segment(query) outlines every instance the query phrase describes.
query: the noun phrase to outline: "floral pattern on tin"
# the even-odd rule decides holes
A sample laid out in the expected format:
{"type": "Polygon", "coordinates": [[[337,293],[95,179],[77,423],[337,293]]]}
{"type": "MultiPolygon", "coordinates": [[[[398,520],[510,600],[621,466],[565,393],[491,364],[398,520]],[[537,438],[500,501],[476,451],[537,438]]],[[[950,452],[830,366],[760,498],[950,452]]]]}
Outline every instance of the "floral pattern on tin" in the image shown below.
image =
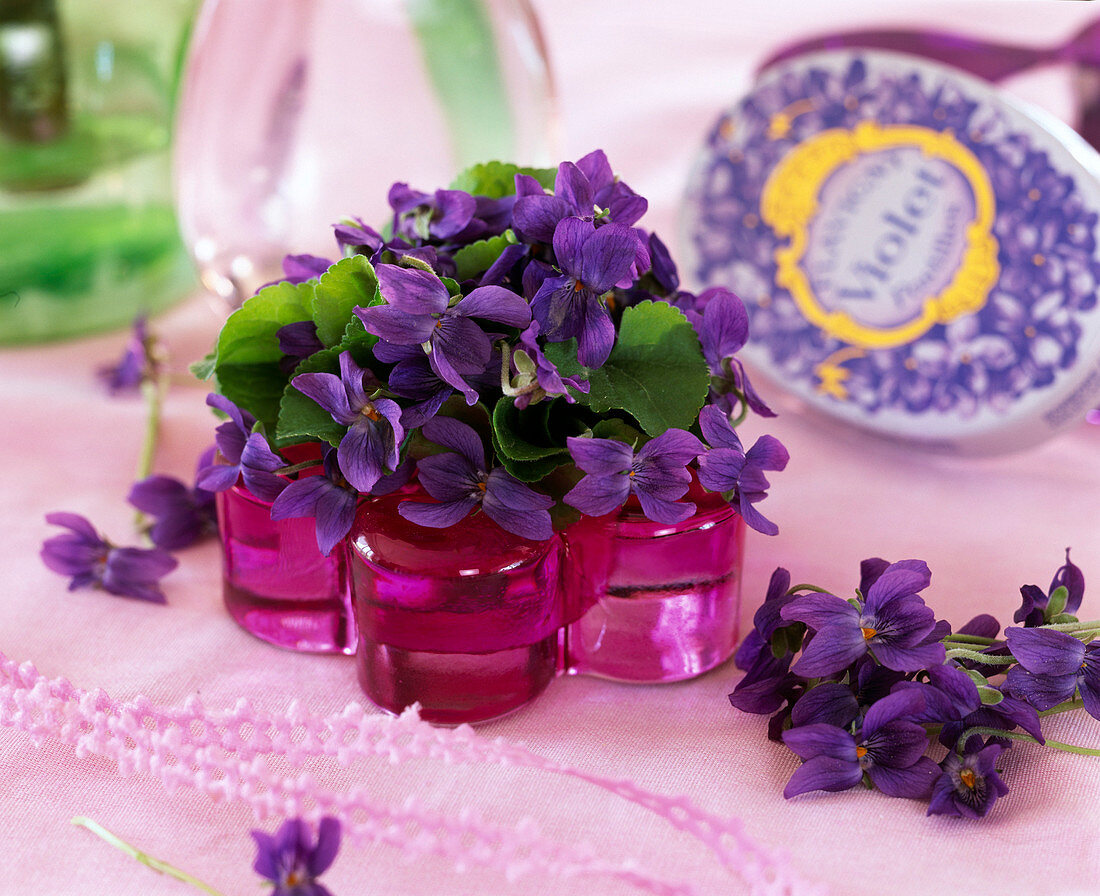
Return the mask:
{"type": "Polygon", "coordinates": [[[693,276],[702,283],[729,285],[747,301],[753,342],[781,380],[823,390],[818,365],[830,358],[842,356],[843,395],[833,397],[873,415],[886,410],[948,414],[967,420],[984,408],[1004,413],[1025,393],[1051,386],[1077,359],[1083,316],[1096,307],[1100,268],[1096,255],[1097,214],[1086,206],[1071,176],[1057,169],[1046,151],[1035,146],[1029,135],[1014,129],[1009,115],[969,97],[963,86],[946,77],[937,80],[920,72],[871,71],[863,59],[855,56],[839,74],[824,67],[785,68],[753,92],[740,106],[720,119],[709,134],[705,160],[697,169],[688,196],[689,222],[687,233],[695,258],[693,276]],[[998,203],[993,228],[1001,274],[980,311],[934,326],[920,339],[899,347],[846,351],[847,344],[810,324],[789,292],[775,283],[777,250],[787,245],[760,217],[758,201],[769,175],[792,148],[828,129],[851,129],[867,119],[886,125],[915,125],[950,134],[978,158],[988,175],[998,203]]]}

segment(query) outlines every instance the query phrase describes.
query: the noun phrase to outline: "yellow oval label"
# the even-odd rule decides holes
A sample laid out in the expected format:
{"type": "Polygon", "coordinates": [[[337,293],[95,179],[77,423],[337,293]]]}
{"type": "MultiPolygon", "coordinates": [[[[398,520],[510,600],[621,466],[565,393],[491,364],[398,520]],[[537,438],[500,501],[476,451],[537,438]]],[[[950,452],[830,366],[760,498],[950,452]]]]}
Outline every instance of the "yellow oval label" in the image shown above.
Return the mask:
{"type": "Polygon", "coordinates": [[[860,348],[891,348],[915,341],[930,329],[981,309],[999,276],[998,245],[992,231],[996,203],[988,175],[975,154],[948,133],[917,126],[884,126],[868,120],[850,129],[829,129],[803,142],[784,157],[768,177],[761,196],[761,217],[777,235],[790,241],[776,251],[776,283],[790,292],[803,315],[828,335],[860,348]]]}

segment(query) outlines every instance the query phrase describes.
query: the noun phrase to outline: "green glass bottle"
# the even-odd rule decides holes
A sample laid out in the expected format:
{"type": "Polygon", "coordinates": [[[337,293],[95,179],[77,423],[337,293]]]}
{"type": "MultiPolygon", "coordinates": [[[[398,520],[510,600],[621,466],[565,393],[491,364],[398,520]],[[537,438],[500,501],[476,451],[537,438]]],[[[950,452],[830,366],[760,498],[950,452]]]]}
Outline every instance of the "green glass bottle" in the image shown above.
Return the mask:
{"type": "Polygon", "coordinates": [[[139,4],[107,4],[91,0],[0,0],[0,345],[71,337],[127,324],[137,313],[154,313],[197,287],[196,275],[180,240],[173,206],[170,163],[171,129],[182,58],[196,0],[160,0],[139,4]]]}

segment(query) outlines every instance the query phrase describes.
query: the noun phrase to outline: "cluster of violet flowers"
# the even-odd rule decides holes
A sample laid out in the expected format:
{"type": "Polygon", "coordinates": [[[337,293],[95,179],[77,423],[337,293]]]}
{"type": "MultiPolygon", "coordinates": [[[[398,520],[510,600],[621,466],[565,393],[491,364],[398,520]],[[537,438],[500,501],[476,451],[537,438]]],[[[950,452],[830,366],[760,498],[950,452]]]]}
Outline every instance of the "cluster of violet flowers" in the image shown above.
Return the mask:
{"type": "MultiPolygon", "coordinates": [[[[148,422],[135,480],[126,498],[136,511],[135,529],[153,546],[119,546],[105,536],[84,516],[68,512],[47,513],[45,522],[66,530],[45,540],[40,555],[47,568],[70,579],[69,590],[88,588],[159,604],[166,600],[159,581],[179,565],[172,553],[190,546],[217,531],[214,493],[171,476],[152,473],[159,428],[161,401],[165,386],[165,351],[143,315],[137,317],[118,360],[96,372],[101,382],[111,396],[124,397],[141,393],[148,404],[148,422]]],[[[197,471],[213,463],[213,445],[199,459],[197,471]]]]}
{"type": "Polygon", "coordinates": [[[211,355],[194,369],[218,386],[207,402],[225,418],[216,431],[218,459],[200,472],[197,485],[213,493],[240,485],[271,504],[271,519],[314,517],[319,549],[326,555],[348,535],[361,500],[402,491],[399,514],[424,527],[447,528],[478,511],[515,536],[541,541],[578,514],[605,515],[633,500],[650,520],[674,525],[697,511],[686,495],[696,485],[724,496],[754,529],[774,535],[778,528],[755,507],[768,494],[767,472],[784,469],[788,453],[774,437],[764,435],[745,451],[735,427],[749,411],[772,417],[735,356],[748,338],[748,316],[739,297],[720,287],[695,295],[681,289],[675,265],[659,237],[637,226],[648,203],[614,174],[602,150],[548,171],[489,162],[462,174],[454,187],[426,193],[397,182],[387,195],[393,216],[381,232],[356,217],[334,226],[340,258],[288,255],[283,278],[262,289],[229,318],[211,355]]]}
{"type": "Polygon", "coordinates": [[[890,796],[928,800],[927,814],[983,818],[1008,789],[998,770],[999,757],[1016,741],[1028,741],[1085,755],[1100,756],[1100,750],[1053,742],[1043,736],[1041,717],[1081,709],[1100,720],[1100,626],[1100,621],[1080,621],[1077,616],[1084,592],[1084,576],[1066,552],[1066,561],[1056,572],[1047,590],[1025,584],[1013,626],[1003,629],[994,617],[980,614],[955,632],[927,606],[921,595],[932,577],[923,560],[864,560],[857,594],[847,600],[810,585],[791,585],[791,575],[782,567],[772,574],[764,604],[756,611],[753,628],[736,653],[735,663],[746,672],[728,698],[734,707],[747,712],[770,715],[769,738],[781,741],[803,760],[783,790],[787,798],[813,791],[842,791],[861,784],[890,796]]]}

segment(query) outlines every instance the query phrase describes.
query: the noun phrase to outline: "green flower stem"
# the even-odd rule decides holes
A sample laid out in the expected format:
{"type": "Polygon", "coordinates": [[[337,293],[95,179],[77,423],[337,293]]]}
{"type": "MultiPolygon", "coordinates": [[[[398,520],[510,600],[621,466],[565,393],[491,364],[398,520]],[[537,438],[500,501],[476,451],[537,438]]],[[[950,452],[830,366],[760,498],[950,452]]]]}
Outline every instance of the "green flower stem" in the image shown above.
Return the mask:
{"type": "MultiPolygon", "coordinates": [[[[1034,743],[1039,743],[1030,735],[1018,732],[1009,732],[999,729],[980,726],[976,726],[965,731],[960,737],[958,742],[961,749],[972,735],[980,735],[1024,741],[1034,743]]],[[[1045,746],[1061,751],[1085,756],[1100,757],[1100,749],[1083,747],[1050,740],[1046,740],[1045,746]]]]}
{"type": "Polygon", "coordinates": [[[1041,627],[1070,633],[1082,631],[1095,631],[1100,630],[1100,620],[1094,620],[1090,621],[1081,621],[1070,623],[1062,623],[1048,624],[1041,627]]]}
{"type": "Polygon", "coordinates": [[[1046,717],[1078,709],[1083,708],[1083,700],[1078,698],[1068,700],[1049,709],[1037,712],[1040,717],[1046,717]]]}
{"type": "Polygon", "coordinates": [[[321,462],[317,460],[307,460],[291,465],[284,466],[274,471],[276,475],[285,476],[289,476],[308,469],[319,466],[321,462]]]}
{"type": "Polygon", "coordinates": [[[980,663],[984,665],[1014,665],[1017,661],[1013,656],[1000,656],[987,654],[961,647],[952,648],[947,651],[947,659],[953,659],[960,658],[969,660],[980,663]]]}
{"type": "Polygon", "coordinates": [[[134,859],[159,873],[167,875],[192,886],[212,896],[224,896],[219,891],[180,869],[138,850],[98,824],[90,818],[77,816],[70,820],[72,824],[85,828],[134,859]]]}
{"type": "MultiPolygon", "coordinates": [[[[135,474],[135,482],[141,481],[151,475],[159,441],[161,413],[165,388],[163,378],[158,374],[142,380],[141,391],[147,407],[147,418],[142,446],[135,474]]],[[[135,514],[134,525],[137,532],[145,532],[149,526],[148,519],[145,513],[139,510],[135,514]]]]}
{"type": "Polygon", "coordinates": [[[832,594],[828,590],[811,584],[801,583],[788,589],[787,594],[792,595],[802,591],[808,591],[825,594],[832,594]]]}
{"type": "Polygon", "coordinates": [[[1003,640],[972,635],[960,634],[951,634],[942,639],[942,643],[946,645],[949,643],[970,644],[988,646],[992,646],[1002,644],[1003,640]]]}

